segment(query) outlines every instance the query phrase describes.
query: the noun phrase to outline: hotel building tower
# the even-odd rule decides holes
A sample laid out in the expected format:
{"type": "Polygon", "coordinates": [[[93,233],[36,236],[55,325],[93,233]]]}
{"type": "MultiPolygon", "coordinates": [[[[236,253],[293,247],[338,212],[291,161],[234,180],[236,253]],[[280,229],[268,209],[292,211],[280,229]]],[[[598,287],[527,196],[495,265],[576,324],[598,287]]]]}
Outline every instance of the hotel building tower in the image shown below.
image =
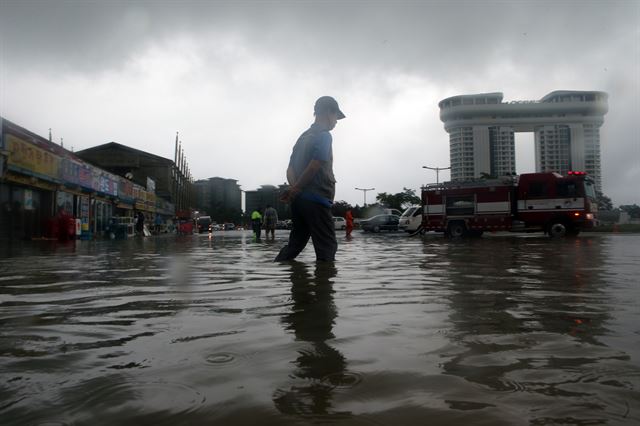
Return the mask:
{"type": "Polygon", "coordinates": [[[535,144],[535,164],[537,172],[557,172],[564,175],[569,170],[585,171],[595,180],[597,190],[601,191],[601,170],[599,129],[608,110],[608,94],[597,91],[553,91],[537,101],[519,101],[503,102],[503,94],[498,92],[450,97],[439,102],[440,116],[450,137],[451,180],[457,181],[477,178],[484,175],[501,176],[514,174],[516,169],[515,159],[514,134],[518,132],[533,132],[535,144]]]}

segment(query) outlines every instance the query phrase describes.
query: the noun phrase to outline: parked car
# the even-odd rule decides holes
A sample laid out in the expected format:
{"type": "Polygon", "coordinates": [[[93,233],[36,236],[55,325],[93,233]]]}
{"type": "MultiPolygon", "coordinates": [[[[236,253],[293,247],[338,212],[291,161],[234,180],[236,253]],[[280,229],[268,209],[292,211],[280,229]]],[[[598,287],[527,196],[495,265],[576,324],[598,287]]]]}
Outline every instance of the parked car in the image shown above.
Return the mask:
{"type": "Polygon", "coordinates": [[[384,215],[377,215],[365,220],[360,221],[360,226],[363,231],[367,232],[371,231],[376,233],[383,230],[387,230],[391,231],[393,230],[398,231],[399,217],[400,216],[396,215],[382,214],[384,215]]]}
{"type": "Polygon", "coordinates": [[[225,231],[230,230],[234,230],[235,228],[235,224],[231,223],[225,223],[224,225],[224,229],[225,231]]]}
{"type": "Polygon", "coordinates": [[[334,229],[338,230],[342,230],[346,229],[346,220],[342,217],[333,217],[334,227],[334,229]]]}
{"type": "Polygon", "coordinates": [[[211,228],[212,221],[210,216],[201,216],[196,219],[197,229],[198,233],[209,232],[210,232],[211,228]]]}
{"type": "Polygon", "coordinates": [[[398,226],[400,230],[403,230],[410,233],[416,231],[422,222],[422,207],[418,205],[413,205],[415,206],[411,206],[404,211],[400,217],[398,226]]]}
{"type": "Polygon", "coordinates": [[[389,214],[394,215],[401,216],[402,214],[403,213],[396,209],[384,209],[383,213],[385,214],[389,214]]]}

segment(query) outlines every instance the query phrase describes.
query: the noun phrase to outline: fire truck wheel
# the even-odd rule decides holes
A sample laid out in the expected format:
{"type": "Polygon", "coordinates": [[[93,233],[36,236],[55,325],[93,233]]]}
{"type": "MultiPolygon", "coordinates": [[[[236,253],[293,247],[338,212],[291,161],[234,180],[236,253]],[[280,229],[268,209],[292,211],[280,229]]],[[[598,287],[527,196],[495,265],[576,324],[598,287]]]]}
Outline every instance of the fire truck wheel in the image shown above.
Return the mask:
{"type": "Polygon", "coordinates": [[[465,224],[462,222],[453,222],[449,224],[448,229],[448,236],[451,238],[462,238],[466,233],[467,232],[465,224]]]}
{"type": "Polygon", "coordinates": [[[568,232],[567,228],[565,224],[560,222],[555,222],[550,225],[548,229],[548,233],[551,238],[560,238],[566,236],[568,232]]]}

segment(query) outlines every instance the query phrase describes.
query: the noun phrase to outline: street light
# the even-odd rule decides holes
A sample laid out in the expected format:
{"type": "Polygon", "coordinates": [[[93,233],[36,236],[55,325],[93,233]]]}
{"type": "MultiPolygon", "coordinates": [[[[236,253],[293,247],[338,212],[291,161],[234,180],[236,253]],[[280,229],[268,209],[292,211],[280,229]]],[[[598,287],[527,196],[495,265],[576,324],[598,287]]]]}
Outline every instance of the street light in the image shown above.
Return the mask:
{"type": "Polygon", "coordinates": [[[436,182],[438,185],[439,181],[439,172],[440,170],[444,170],[451,169],[451,167],[434,167],[422,166],[422,168],[433,170],[437,171],[436,172],[436,182]]]}
{"type": "Polygon", "coordinates": [[[366,207],[366,192],[368,191],[375,190],[375,188],[354,188],[357,190],[363,191],[364,195],[364,207],[366,207]]]}

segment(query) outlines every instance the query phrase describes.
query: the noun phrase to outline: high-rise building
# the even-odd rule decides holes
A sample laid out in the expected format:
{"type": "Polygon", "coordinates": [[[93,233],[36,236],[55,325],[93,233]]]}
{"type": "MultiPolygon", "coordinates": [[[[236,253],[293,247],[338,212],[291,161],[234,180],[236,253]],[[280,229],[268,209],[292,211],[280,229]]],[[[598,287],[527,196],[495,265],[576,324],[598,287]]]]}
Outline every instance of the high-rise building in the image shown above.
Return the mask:
{"type": "Polygon", "coordinates": [[[236,180],[217,177],[211,177],[211,178],[199,180],[194,183],[196,195],[196,205],[199,210],[205,211],[216,221],[221,222],[239,222],[241,217],[242,210],[241,201],[241,190],[236,180]]]}
{"type": "Polygon", "coordinates": [[[599,129],[608,110],[608,94],[598,91],[553,91],[539,100],[503,102],[503,94],[499,92],[456,96],[442,100],[439,104],[441,118],[450,137],[451,179],[456,181],[478,178],[484,176],[501,176],[514,174],[516,170],[515,153],[515,132],[534,132],[536,172],[554,171],[563,174],[570,170],[585,171],[595,180],[597,190],[601,190],[601,170],[599,129]]]}
{"type": "Polygon", "coordinates": [[[290,205],[279,200],[280,193],[286,188],[288,187],[285,183],[277,187],[272,185],[262,185],[259,189],[245,192],[245,214],[251,214],[252,211],[257,209],[263,212],[267,205],[270,205],[277,210],[279,219],[281,220],[290,218],[290,205]]]}

